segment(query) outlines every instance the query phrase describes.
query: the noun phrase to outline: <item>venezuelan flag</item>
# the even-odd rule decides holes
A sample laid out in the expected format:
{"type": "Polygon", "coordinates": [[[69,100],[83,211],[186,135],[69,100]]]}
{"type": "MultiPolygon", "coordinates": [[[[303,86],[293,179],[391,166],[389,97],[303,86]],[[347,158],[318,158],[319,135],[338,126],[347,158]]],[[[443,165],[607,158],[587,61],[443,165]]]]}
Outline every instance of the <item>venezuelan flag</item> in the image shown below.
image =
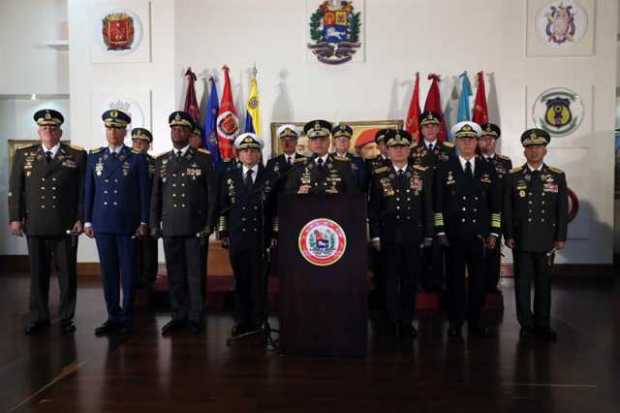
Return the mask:
{"type": "Polygon", "coordinates": [[[247,103],[246,108],[246,112],[245,133],[254,133],[260,136],[261,132],[260,117],[260,109],[258,91],[257,81],[256,77],[257,71],[254,67],[253,75],[250,81],[250,92],[247,103]]]}

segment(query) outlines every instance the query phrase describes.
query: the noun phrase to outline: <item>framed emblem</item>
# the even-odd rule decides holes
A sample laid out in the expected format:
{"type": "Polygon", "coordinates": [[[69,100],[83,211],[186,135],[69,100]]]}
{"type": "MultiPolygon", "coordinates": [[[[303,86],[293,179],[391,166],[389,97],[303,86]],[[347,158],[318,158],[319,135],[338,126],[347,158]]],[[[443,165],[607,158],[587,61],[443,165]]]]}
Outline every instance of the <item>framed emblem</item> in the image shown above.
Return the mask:
{"type": "Polygon", "coordinates": [[[537,127],[545,130],[554,136],[559,137],[571,134],[580,126],[584,116],[584,108],[582,98],[575,92],[567,88],[553,88],[544,91],[537,97],[532,109],[532,120],[537,127]]]}
{"type": "Polygon", "coordinates": [[[594,40],[594,0],[528,0],[527,56],[573,56],[592,55],[594,40]]]}
{"type": "Polygon", "coordinates": [[[136,62],[150,62],[150,2],[141,0],[130,0],[128,1],[109,1],[96,3],[93,7],[91,22],[93,27],[93,39],[91,49],[91,59],[93,63],[136,62]]]}
{"type": "Polygon", "coordinates": [[[354,61],[359,62],[364,60],[364,41],[363,36],[364,0],[343,1],[337,0],[306,0],[306,7],[307,37],[306,35],[307,60],[329,65],[338,65],[354,61]]]}

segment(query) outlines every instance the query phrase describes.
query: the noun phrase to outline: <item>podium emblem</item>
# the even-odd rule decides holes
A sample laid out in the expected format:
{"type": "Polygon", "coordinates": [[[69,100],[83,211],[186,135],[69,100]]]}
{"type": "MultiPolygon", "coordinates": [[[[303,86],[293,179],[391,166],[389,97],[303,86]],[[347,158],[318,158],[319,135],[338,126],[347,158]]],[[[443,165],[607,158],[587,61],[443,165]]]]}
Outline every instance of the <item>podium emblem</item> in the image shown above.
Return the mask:
{"type": "Polygon", "coordinates": [[[342,258],[346,249],[347,241],[345,232],[339,224],[332,220],[324,218],[318,218],[307,223],[300,232],[298,242],[299,251],[304,259],[315,266],[328,266],[332,265],[342,258]]]}

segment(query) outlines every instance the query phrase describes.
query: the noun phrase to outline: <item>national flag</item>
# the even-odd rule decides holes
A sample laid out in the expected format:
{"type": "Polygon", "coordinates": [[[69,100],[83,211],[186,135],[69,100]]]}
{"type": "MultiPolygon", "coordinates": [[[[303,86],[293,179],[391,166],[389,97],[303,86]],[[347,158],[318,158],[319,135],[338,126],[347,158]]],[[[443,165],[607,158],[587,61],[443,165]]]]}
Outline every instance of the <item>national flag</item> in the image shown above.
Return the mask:
{"type": "Polygon", "coordinates": [[[245,132],[250,133],[261,134],[260,115],[260,111],[258,91],[257,81],[256,77],[257,73],[256,67],[254,67],[252,77],[250,81],[250,91],[246,107],[246,113],[245,132]]]}
{"type": "Polygon", "coordinates": [[[215,83],[213,77],[209,77],[210,91],[208,99],[207,110],[205,115],[203,131],[204,129],[203,146],[210,152],[216,170],[220,163],[221,159],[218,145],[217,130],[217,120],[219,112],[219,100],[215,83]]]}
{"type": "Polygon", "coordinates": [[[471,121],[471,114],[469,100],[472,95],[471,86],[468,76],[466,71],[459,76],[462,80],[461,92],[459,97],[457,117],[457,123],[463,121],[471,121]]]}
{"type": "Polygon", "coordinates": [[[435,114],[439,117],[440,123],[440,130],[438,136],[438,141],[442,142],[446,141],[448,135],[441,106],[440,92],[438,83],[440,80],[438,75],[434,74],[429,74],[427,79],[432,80],[431,85],[429,89],[425,103],[424,110],[426,112],[431,112],[435,114]]]}
{"type": "Polygon", "coordinates": [[[200,115],[200,111],[196,96],[195,87],[196,75],[192,72],[191,67],[186,70],[185,76],[188,82],[185,100],[184,111],[190,115],[195,122],[199,122],[201,117],[200,115]]]}
{"type": "Polygon", "coordinates": [[[235,106],[234,106],[230,82],[229,69],[227,66],[223,66],[224,76],[225,83],[216,124],[219,148],[221,157],[225,161],[233,159],[234,155],[233,143],[239,131],[239,122],[235,106]]]}
{"type": "Polygon", "coordinates": [[[416,73],[415,77],[415,81],[414,88],[410,102],[407,116],[406,120],[405,129],[411,134],[413,139],[417,142],[419,139],[419,119],[421,112],[419,101],[419,73],[416,73]]]}
{"type": "Polygon", "coordinates": [[[486,96],[484,76],[482,71],[477,74],[478,82],[477,89],[474,106],[472,120],[480,125],[483,125],[489,122],[488,113],[488,109],[486,100],[486,96]]]}

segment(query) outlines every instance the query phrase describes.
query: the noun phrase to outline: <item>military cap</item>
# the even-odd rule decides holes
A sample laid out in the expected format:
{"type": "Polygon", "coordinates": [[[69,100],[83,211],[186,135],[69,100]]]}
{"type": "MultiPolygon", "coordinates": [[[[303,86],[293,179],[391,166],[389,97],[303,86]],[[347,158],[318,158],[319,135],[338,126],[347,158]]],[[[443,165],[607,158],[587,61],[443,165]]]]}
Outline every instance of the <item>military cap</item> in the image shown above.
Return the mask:
{"type": "Polygon", "coordinates": [[[254,133],[243,133],[237,137],[234,141],[234,145],[235,149],[239,150],[246,149],[262,149],[264,145],[263,140],[254,133]]]}
{"type": "Polygon", "coordinates": [[[406,146],[410,146],[412,142],[412,138],[409,132],[402,130],[391,130],[389,134],[386,137],[386,146],[389,147],[406,146]]]}
{"type": "Polygon", "coordinates": [[[440,123],[439,116],[436,114],[432,112],[428,111],[429,112],[423,112],[420,116],[419,121],[420,127],[427,125],[434,124],[439,125],[440,123]]]}
{"type": "Polygon", "coordinates": [[[463,121],[459,122],[452,127],[451,132],[455,139],[462,138],[477,138],[480,136],[481,130],[480,126],[477,123],[469,121],[463,121]]]}
{"type": "Polygon", "coordinates": [[[309,122],[304,125],[304,132],[306,136],[310,139],[325,137],[329,137],[332,128],[332,124],[325,120],[314,120],[309,122]]]}
{"type": "Polygon", "coordinates": [[[59,126],[63,124],[64,118],[61,113],[55,110],[51,109],[44,109],[36,112],[33,117],[38,126],[59,126]]]}
{"type": "Polygon", "coordinates": [[[106,127],[111,128],[125,128],[131,121],[131,117],[127,114],[117,109],[106,110],[102,115],[102,119],[106,127]]]}
{"type": "Polygon", "coordinates": [[[169,127],[178,126],[184,126],[193,129],[194,127],[194,122],[191,116],[187,112],[181,111],[176,111],[171,113],[169,117],[169,127]]]}
{"type": "Polygon", "coordinates": [[[286,125],[282,125],[277,129],[276,133],[277,137],[281,139],[284,138],[288,137],[297,138],[299,137],[299,133],[298,129],[295,125],[289,124],[284,124],[286,125]]]}
{"type": "Polygon", "coordinates": [[[491,136],[497,139],[501,136],[501,129],[497,125],[490,123],[486,123],[488,124],[481,125],[481,132],[480,136],[491,136]]]}
{"type": "Polygon", "coordinates": [[[550,141],[550,136],[548,132],[542,129],[535,128],[529,129],[524,132],[521,136],[521,141],[523,146],[525,147],[537,145],[541,145],[546,146],[550,141]]]}
{"type": "Polygon", "coordinates": [[[131,132],[131,138],[134,139],[145,140],[149,142],[151,144],[153,140],[151,132],[147,129],[138,127],[139,128],[133,128],[131,132]]]}
{"type": "Polygon", "coordinates": [[[192,133],[195,135],[202,136],[202,129],[199,125],[195,124],[194,124],[192,133]]]}
{"type": "Polygon", "coordinates": [[[350,126],[345,124],[340,123],[333,127],[331,132],[333,138],[344,137],[351,138],[353,134],[353,130],[350,126]]]}
{"type": "Polygon", "coordinates": [[[366,145],[370,143],[375,143],[375,137],[377,133],[377,129],[366,129],[359,134],[355,142],[355,147],[357,148],[361,148],[366,145]]]}
{"type": "Polygon", "coordinates": [[[379,129],[376,133],[374,138],[376,143],[378,144],[382,142],[385,142],[386,138],[386,136],[393,132],[393,129],[389,129],[383,128],[385,129],[379,129]]]}

